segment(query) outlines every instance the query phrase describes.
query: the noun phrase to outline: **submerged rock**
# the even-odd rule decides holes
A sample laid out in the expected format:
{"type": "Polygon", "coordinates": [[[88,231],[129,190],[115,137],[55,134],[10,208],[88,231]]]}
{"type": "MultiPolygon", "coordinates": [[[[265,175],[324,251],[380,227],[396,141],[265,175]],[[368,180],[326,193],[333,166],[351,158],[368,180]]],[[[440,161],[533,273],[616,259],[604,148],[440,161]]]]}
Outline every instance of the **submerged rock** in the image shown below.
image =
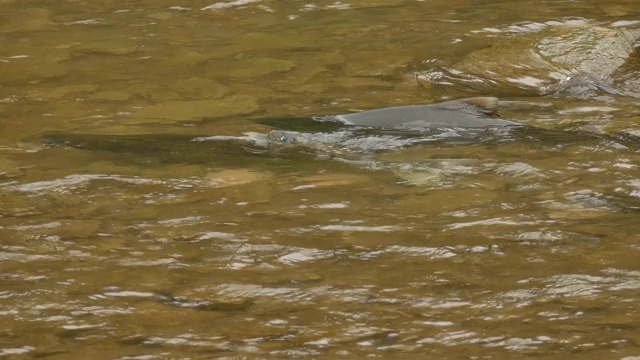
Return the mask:
{"type": "Polygon", "coordinates": [[[500,86],[515,86],[526,89],[535,88],[544,94],[561,93],[583,94],[595,91],[614,92],[614,88],[610,86],[612,76],[630,57],[635,51],[635,45],[640,37],[640,29],[609,28],[598,26],[564,24],[550,27],[537,33],[504,38],[497,41],[491,46],[474,52],[453,66],[452,73],[462,78],[469,76],[487,80],[491,83],[500,86]]]}
{"type": "Polygon", "coordinates": [[[634,50],[634,46],[639,34],[635,31],[623,29],[612,29],[601,27],[578,26],[578,27],[559,28],[556,35],[541,39],[537,46],[540,54],[551,61],[586,73],[597,72],[601,75],[606,76],[611,74],[622,65],[634,50]]]}

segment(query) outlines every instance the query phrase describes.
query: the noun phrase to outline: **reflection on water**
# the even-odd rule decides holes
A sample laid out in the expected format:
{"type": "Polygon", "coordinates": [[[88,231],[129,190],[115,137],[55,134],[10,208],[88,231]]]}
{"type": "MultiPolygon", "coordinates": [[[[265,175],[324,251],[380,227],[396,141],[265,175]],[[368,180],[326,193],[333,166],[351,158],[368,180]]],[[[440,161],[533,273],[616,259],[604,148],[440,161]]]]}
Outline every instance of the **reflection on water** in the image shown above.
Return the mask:
{"type": "Polygon", "coordinates": [[[0,4],[0,227],[0,357],[69,359],[82,358],[139,359],[208,358],[241,359],[292,358],[555,358],[573,355],[588,359],[634,359],[640,356],[637,313],[640,192],[637,111],[638,68],[635,54],[607,75],[607,87],[588,87],[588,94],[540,95],[541,78],[530,69],[500,70],[489,76],[474,70],[472,61],[510,41],[529,46],[560,27],[577,25],[635,29],[640,9],[635,0],[597,1],[350,1],[342,2],[250,1],[184,2],[164,1],[56,3],[5,1],[0,4]],[[477,134],[454,129],[418,135],[345,128],[308,120],[316,116],[482,95],[501,95],[503,117],[539,127],[477,134]]]}

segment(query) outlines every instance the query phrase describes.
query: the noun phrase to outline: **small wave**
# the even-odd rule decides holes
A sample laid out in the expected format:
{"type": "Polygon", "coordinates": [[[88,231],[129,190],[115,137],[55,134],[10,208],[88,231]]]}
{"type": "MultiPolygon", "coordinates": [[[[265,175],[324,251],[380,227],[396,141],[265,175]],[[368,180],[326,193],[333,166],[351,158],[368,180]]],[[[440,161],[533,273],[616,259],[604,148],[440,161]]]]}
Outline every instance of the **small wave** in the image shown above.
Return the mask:
{"type": "Polygon", "coordinates": [[[542,22],[538,22],[526,21],[500,27],[489,27],[478,30],[470,31],[473,33],[482,33],[497,34],[501,33],[514,34],[531,34],[540,32],[552,26],[571,25],[585,25],[589,23],[588,19],[580,18],[567,18],[559,21],[553,20],[542,22]]]}
{"type": "Polygon", "coordinates": [[[368,226],[346,225],[318,225],[311,228],[314,229],[318,229],[326,231],[349,231],[372,232],[392,232],[400,229],[400,227],[392,225],[376,226],[368,226]]]}
{"type": "Polygon", "coordinates": [[[513,163],[505,164],[499,166],[495,171],[497,173],[501,175],[516,177],[543,177],[545,176],[542,171],[528,164],[520,162],[513,163]]]}
{"type": "Polygon", "coordinates": [[[328,258],[334,255],[334,251],[315,249],[301,249],[294,252],[289,253],[278,258],[278,262],[283,263],[289,265],[305,262],[310,262],[328,258]]]}
{"type": "Polygon", "coordinates": [[[247,5],[254,3],[260,2],[262,0],[235,0],[237,1],[225,2],[220,2],[201,8],[201,10],[220,10],[225,9],[247,5]]]}
{"type": "Polygon", "coordinates": [[[79,185],[94,180],[113,180],[133,184],[154,184],[161,183],[160,181],[140,178],[131,178],[114,175],[90,174],[73,174],[60,179],[30,183],[26,184],[18,185],[14,182],[2,184],[7,189],[28,192],[35,192],[49,190],[55,190],[72,188],[76,185],[79,185]]]}
{"type": "Polygon", "coordinates": [[[478,226],[503,225],[515,226],[530,225],[536,225],[542,223],[555,223],[555,221],[520,221],[501,218],[494,218],[492,219],[482,220],[470,222],[460,223],[455,223],[447,225],[446,228],[450,230],[454,230],[463,228],[467,227],[478,226]]]}

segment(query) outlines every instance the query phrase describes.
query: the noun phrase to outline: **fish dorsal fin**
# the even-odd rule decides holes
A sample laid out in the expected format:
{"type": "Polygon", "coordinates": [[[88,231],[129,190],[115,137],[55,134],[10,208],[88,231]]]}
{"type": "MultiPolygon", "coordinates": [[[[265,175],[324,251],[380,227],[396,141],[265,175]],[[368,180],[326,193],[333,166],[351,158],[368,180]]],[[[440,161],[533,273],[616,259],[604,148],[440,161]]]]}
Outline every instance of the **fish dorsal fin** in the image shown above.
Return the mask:
{"type": "Polygon", "coordinates": [[[440,108],[444,110],[459,111],[467,113],[471,115],[481,116],[498,117],[497,111],[498,103],[498,98],[494,97],[474,97],[470,98],[466,98],[455,100],[445,102],[437,105],[440,108]]]}

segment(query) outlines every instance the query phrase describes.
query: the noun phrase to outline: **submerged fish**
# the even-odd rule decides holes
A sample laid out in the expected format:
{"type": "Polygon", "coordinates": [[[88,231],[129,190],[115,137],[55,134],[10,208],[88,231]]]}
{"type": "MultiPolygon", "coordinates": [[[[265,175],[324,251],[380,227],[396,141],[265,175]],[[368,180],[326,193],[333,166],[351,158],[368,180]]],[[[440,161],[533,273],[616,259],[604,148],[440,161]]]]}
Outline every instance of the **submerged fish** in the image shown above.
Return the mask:
{"type": "MultiPolygon", "coordinates": [[[[596,138],[636,142],[636,138],[610,136],[581,132],[544,129],[509,120],[499,118],[497,111],[498,99],[494,97],[474,97],[433,104],[393,107],[348,114],[326,116],[306,119],[277,120],[277,128],[266,134],[248,133],[243,136],[212,136],[196,137],[188,135],[112,135],[57,133],[44,134],[44,138],[50,145],[61,145],[84,149],[145,155],[164,161],[208,162],[215,157],[218,161],[227,156],[232,161],[234,154],[246,153],[261,156],[267,156],[268,150],[283,146],[300,145],[319,151],[345,150],[360,153],[369,151],[401,149],[413,145],[444,140],[452,144],[495,141],[500,142],[523,140],[561,142],[572,142],[579,139],[596,138]],[[292,123],[293,131],[286,130],[288,122],[292,123]]],[[[272,124],[275,119],[268,119],[272,124]]]]}
{"type": "Polygon", "coordinates": [[[615,134],[609,135],[580,130],[558,130],[542,128],[500,118],[497,112],[498,99],[494,97],[473,97],[426,105],[416,105],[384,108],[356,113],[318,117],[313,119],[322,122],[342,125],[344,127],[326,132],[305,132],[276,129],[267,134],[267,145],[272,149],[300,146],[331,153],[360,152],[400,149],[415,145],[437,141],[445,141],[449,144],[524,142],[553,145],[553,146],[595,140],[616,148],[637,148],[638,138],[630,134],[615,134]]]}
{"type": "MultiPolygon", "coordinates": [[[[110,135],[58,133],[44,135],[48,144],[97,151],[107,156],[151,165],[170,162],[224,166],[281,167],[299,170],[307,166],[312,170],[318,165],[309,159],[330,159],[333,163],[396,174],[402,184],[441,186],[454,184],[457,176],[486,170],[483,159],[477,157],[478,146],[487,147],[489,152],[506,143],[514,143],[529,151],[533,148],[554,152],[573,144],[590,144],[619,149],[630,147],[637,148],[638,139],[630,136],[620,137],[583,132],[545,129],[499,118],[497,114],[497,97],[477,97],[427,105],[394,107],[349,114],[329,116],[312,119],[289,119],[295,131],[275,129],[267,133],[247,133],[242,136],[144,135],[110,135]],[[438,146],[420,148],[413,146],[438,142],[438,146]],[[419,151],[405,152],[409,146],[419,151]]],[[[287,126],[287,121],[279,119],[280,128],[287,126]]]]}
{"type": "Polygon", "coordinates": [[[499,118],[497,111],[498,99],[494,97],[474,97],[426,105],[415,105],[384,108],[356,113],[318,117],[313,119],[327,123],[339,123],[345,126],[337,131],[311,133],[276,129],[267,134],[268,145],[272,148],[301,145],[322,150],[335,150],[339,148],[358,151],[383,150],[397,149],[412,145],[446,139],[451,140],[476,140],[483,135],[494,135],[500,133],[499,129],[525,127],[525,124],[499,118]]]}

